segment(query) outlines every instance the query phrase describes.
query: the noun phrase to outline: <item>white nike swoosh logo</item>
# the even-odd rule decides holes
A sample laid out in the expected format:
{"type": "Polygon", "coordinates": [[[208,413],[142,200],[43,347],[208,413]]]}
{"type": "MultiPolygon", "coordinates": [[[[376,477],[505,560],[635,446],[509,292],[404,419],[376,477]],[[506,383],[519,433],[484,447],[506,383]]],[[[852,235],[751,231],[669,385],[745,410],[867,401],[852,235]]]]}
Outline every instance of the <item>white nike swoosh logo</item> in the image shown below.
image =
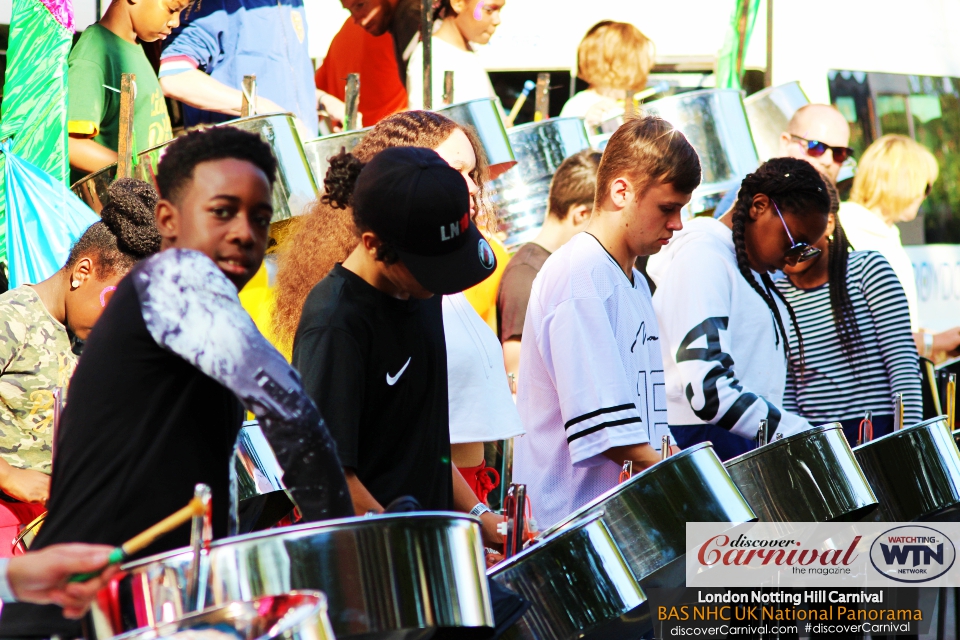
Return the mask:
{"type": "Polygon", "coordinates": [[[389,386],[393,386],[395,384],[405,371],[410,363],[412,357],[408,357],[407,361],[397,373],[396,375],[392,376],[387,371],[386,377],[386,381],[389,386]]]}

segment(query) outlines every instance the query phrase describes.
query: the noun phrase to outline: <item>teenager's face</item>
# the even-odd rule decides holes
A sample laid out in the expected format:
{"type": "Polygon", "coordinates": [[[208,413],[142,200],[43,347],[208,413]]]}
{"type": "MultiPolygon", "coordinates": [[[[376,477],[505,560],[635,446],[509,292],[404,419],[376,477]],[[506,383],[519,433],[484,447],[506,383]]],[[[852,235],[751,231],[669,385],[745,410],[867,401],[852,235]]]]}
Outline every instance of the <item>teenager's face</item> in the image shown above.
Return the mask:
{"type": "Polygon", "coordinates": [[[771,204],[771,200],[764,194],[758,194],[754,197],[745,229],[745,241],[748,257],[752,267],[759,272],[772,272],[786,268],[785,255],[792,245],[787,233],[787,229],[795,242],[800,243],[814,244],[824,236],[827,227],[828,213],[798,212],[788,208],[780,207],[783,222],[771,204]]]}
{"type": "Polygon", "coordinates": [[[92,258],[84,257],[79,260],[70,273],[70,287],[65,297],[65,323],[68,329],[81,340],[86,340],[113,294],[117,285],[122,278],[122,274],[115,274],[101,278],[97,273],[92,258]],[[75,282],[78,286],[74,287],[75,282]]]}
{"type": "Polygon", "coordinates": [[[457,10],[456,22],[458,29],[466,40],[473,43],[484,45],[488,43],[501,22],[500,12],[505,4],[505,0],[460,0],[459,4],[454,2],[454,9],[457,10]],[[462,10],[458,5],[462,5],[462,10]]]}
{"type": "Polygon", "coordinates": [[[828,217],[828,223],[825,231],[823,235],[813,246],[820,249],[821,253],[813,258],[804,262],[800,262],[795,265],[784,265],[783,272],[789,276],[794,275],[800,275],[812,270],[816,267],[822,267],[827,264],[829,257],[829,243],[828,238],[833,234],[835,227],[835,215],[831,213],[828,217]]]}
{"type": "Polygon", "coordinates": [[[436,153],[453,168],[460,172],[466,181],[470,197],[470,218],[475,220],[477,211],[476,198],[479,188],[472,176],[476,168],[476,156],[472,145],[469,139],[463,131],[458,128],[452,132],[448,138],[435,149],[436,153]]]}
{"type": "Polygon", "coordinates": [[[674,232],[682,229],[681,210],[690,200],[692,194],[677,191],[672,184],[657,181],[641,192],[633,193],[627,206],[623,211],[626,239],[632,253],[642,256],[653,255],[668,243],[674,232]]]}
{"type": "Polygon", "coordinates": [[[166,39],[180,23],[180,12],[189,6],[191,0],[134,0],[130,10],[131,19],[138,38],[142,41],[149,42],[166,39]]]}
{"type": "Polygon", "coordinates": [[[351,18],[359,25],[373,36],[380,36],[386,33],[389,29],[392,21],[396,0],[341,0],[341,5],[351,13],[351,18]]]}
{"type": "Polygon", "coordinates": [[[233,158],[202,162],[194,168],[192,180],[185,187],[177,204],[162,199],[157,206],[157,225],[163,239],[163,248],[177,248],[197,250],[211,258],[228,278],[240,289],[253,277],[261,265],[267,244],[270,224],[273,213],[271,185],[263,171],[249,162],[233,158]]]}

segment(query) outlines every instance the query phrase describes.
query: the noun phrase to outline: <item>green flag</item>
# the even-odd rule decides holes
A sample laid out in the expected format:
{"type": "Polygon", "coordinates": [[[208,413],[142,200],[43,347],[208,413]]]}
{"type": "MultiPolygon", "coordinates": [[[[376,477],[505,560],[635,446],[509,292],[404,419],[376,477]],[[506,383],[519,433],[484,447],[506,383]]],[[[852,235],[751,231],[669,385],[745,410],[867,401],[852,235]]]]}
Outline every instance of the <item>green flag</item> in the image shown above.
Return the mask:
{"type": "MultiPolygon", "coordinates": [[[[2,106],[0,110],[0,140],[11,140],[10,151],[49,174],[57,181],[66,182],[69,175],[67,125],[67,58],[72,43],[73,14],[70,0],[13,0],[2,106]]],[[[0,261],[7,262],[6,221],[6,185],[2,183],[4,158],[0,153],[0,261]]]]}
{"type": "Polygon", "coordinates": [[[760,0],[733,0],[735,5],[727,32],[723,47],[719,53],[716,83],[716,88],[726,88],[741,89],[742,66],[757,17],[760,0]]]}

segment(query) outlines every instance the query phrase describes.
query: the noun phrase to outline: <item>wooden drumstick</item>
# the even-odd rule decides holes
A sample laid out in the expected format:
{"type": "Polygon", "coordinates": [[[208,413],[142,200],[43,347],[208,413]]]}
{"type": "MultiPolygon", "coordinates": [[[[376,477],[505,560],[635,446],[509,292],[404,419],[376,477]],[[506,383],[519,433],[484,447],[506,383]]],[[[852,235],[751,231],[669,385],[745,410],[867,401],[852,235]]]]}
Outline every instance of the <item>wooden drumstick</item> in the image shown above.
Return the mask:
{"type": "MultiPolygon", "coordinates": [[[[107,566],[122,562],[132,555],[144,549],[157,539],[189,521],[192,517],[204,514],[205,509],[202,501],[197,498],[193,498],[188,505],[137,535],[113,550],[109,557],[107,566]]],[[[103,569],[98,571],[72,575],[69,582],[84,582],[97,576],[103,569]]]]}

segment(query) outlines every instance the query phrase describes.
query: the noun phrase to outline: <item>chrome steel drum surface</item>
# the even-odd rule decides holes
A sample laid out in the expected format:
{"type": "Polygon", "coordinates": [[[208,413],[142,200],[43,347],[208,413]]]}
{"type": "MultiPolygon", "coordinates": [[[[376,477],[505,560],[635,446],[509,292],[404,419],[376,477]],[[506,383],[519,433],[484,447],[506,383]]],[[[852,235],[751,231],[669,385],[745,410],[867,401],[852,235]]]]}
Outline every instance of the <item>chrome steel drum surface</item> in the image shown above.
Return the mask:
{"type": "MultiPolygon", "coordinates": [[[[338,638],[367,634],[364,638],[426,638],[439,628],[456,629],[461,638],[484,634],[494,625],[485,572],[485,563],[478,520],[461,514],[434,512],[360,517],[277,529],[216,541],[210,548],[200,596],[206,607],[301,589],[317,589],[327,594],[329,618],[338,638]]],[[[152,619],[167,620],[182,618],[191,553],[185,549],[127,564],[115,590],[124,631],[150,624],[152,619]]]]}
{"type": "Polygon", "coordinates": [[[780,134],[786,130],[790,119],[798,109],[811,103],[797,80],[782,85],[766,88],[745,98],[744,105],[760,161],[780,156],[780,134]]]}
{"type": "Polygon", "coordinates": [[[484,98],[451,105],[435,110],[459,124],[471,126],[477,133],[486,154],[489,167],[489,179],[495,179],[518,163],[516,159],[504,126],[498,100],[484,98]]]}
{"type": "Polygon", "coordinates": [[[237,512],[239,516],[237,531],[243,533],[259,530],[273,526],[293,509],[294,504],[287,494],[285,486],[282,481],[283,471],[276,459],[274,452],[262,431],[257,421],[249,421],[244,423],[238,435],[234,455],[236,482],[237,512]]]}
{"type": "Polygon", "coordinates": [[[504,637],[531,640],[555,640],[637,638],[652,627],[646,596],[631,572],[602,519],[600,512],[564,528],[489,570],[488,574],[498,583],[524,597],[532,606],[504,637]]]}
{"type": "Polygon", "coordinates": [[[282,638],[286,640],[334,640],[334,635],[328,619],[326,599],[322,593],[313,591],[295,591],[288,594],[260,598],[255,600],[233,602],[189,615],[179,620],[160,624],[155,627],[123,634],[117,637],[126,640],[158,640],[163,638],[195,640],[201,632],[203,637],[211,640],[218,635],[225,640],[266,640],[282,638]]]}
{"type": "Polygon", "coordinates": [[[944,415],[892,433],[857,447],[853,451],[880,504],[880,514],[883,521],[912,521],[919,520],[960,521],[960,453],[948,427],[944,415]]]}
{"type": "Polygon", "coordinates": [[[679,94],[642,105],[643,113],[661,116],[682,131],[699,155],[702,171],[702,180],[689,205],[689,213],[693,215],[714,208],[724,193],[731,189],[738,188],[744,176],[757,168],[759,161],[743,103],[741,91],[730,89],[708,89],[679,94]]]}
{"type": "Polygon", "coordinates": [[[686,548],[686,522],[726,522],[738,524],[755,520],[756,516],[738,490],[709,443],[702,443],[659,462],[595,499],[558,524],[544,532],[543,537],[547,537],[567,524],[596,513],[603,512],[603,520],[642,587],[676,588],[685,585],[684,555],[686,548]]]}
{"type": "MultiPolygon", "coordinates": [[[[317,184],[306,158],[292,113],[254,116],[226,122],[213,126],[231,126],[260,135],[271,147],[278,160],[278,175],[273,189],[274,222],[279,222],[301,214],[306,206],[316,199],[318,192],[317,184]]],[[[98,214],[105,203],[108,188],[116,176],[117,166],[113,164],[72,184],[71,189],[98,214]]],[[[172,140],[139,153],[133,176],[156,186],[156,173],[159,161],[172,140]]]]}
{"type": "Polygon", "coordinates": [[[323,182],[329,166],[329,158],[339,153],[343,149],[350,153],[372,128],[365,128],[360,130],[338,133],[303,142],[303,148],[319,189],[323,192],[323,182]]]}
{"type": "Polygon", "coordinates": [[[549,186],[554,173],[565,158],[590,147],[583,120],[579,118],[553,118],[543,121],[521,125],[507,130],[508,137],[517,161],[516,167],[490,183],[489,191],[491,202],[500,208],[503,228],[506,234],[505,246],[509,249],[533,239],[543,222],[547,210],[549,186]]]}
{"type": "Polygon", "coordinates": [[[807,522],[858,521],[875,510],[878,503],[845,438],[840,423],[833,423],[813,428],[776,441],[727,461],[725,465],[731,477],[760,520],[768,522],[807,522]]]}

